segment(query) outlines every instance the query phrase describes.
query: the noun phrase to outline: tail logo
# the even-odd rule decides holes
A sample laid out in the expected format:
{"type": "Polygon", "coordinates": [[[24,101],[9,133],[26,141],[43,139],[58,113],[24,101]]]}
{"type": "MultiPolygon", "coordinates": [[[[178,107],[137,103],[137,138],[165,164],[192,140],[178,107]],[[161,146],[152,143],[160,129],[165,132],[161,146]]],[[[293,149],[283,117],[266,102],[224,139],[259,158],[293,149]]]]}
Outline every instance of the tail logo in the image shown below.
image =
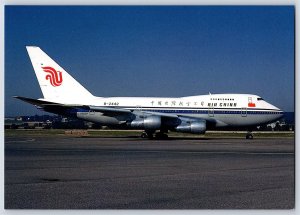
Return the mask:
{"type": "Polygon", "coordinates": [[[57,72],[54,68],[50,67],[42,67],[43,71],[47,73],[46,78],[45,76],[46,80],[50,80],[51,85],[55,87],[59,86],[61,85],[63,80],[62,77],[62,72],[58,71],[57,72]]]}

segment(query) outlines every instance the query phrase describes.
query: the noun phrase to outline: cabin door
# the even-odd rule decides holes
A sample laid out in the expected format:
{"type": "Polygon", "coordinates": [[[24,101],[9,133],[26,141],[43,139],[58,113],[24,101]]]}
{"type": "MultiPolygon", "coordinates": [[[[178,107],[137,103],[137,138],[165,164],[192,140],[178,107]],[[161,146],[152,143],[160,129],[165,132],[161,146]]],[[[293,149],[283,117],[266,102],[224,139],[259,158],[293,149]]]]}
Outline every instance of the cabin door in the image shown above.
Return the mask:
{"type": "Polygon", "coordinates": [[[210,117],[214,117],[214,107],[209,107],[208,110],[208,116],[210,117]]]}
{"type": "Polygon", "coordinates": [[[241,109],[241,116],[243,117],[247,117],[247,109],[248,108],[244,107],[242,108],[241,109]]]}

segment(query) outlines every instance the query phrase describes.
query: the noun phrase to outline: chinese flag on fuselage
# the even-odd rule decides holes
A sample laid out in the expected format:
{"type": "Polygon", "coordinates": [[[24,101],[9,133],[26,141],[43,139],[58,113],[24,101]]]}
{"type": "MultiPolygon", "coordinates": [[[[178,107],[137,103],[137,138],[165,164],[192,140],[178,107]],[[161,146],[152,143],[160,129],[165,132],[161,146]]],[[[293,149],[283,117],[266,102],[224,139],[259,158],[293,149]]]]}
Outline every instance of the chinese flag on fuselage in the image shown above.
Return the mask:
{"type": "Polygon", "coordinates": [[[255,103],[248,103],[248,107],[256,107],[255,103]]]}

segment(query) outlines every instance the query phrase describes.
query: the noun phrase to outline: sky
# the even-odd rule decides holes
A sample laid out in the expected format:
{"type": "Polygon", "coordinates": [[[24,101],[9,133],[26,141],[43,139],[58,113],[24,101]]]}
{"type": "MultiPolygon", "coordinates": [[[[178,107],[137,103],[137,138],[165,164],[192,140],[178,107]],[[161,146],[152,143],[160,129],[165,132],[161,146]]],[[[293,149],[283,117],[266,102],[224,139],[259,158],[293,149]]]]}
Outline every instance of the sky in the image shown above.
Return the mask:
{"type": "Polygon", "coordinates": [[[178,97],[214,93],[246,93],[259,95],[269,102],[285,111],[294,111],[295,29],[295,10],[293,6],[150,6],[9,6],[5,6],[5,116],[46,114],[33,106],[12,98],[16,95],[34,98],[43,97],[25,48],[26,45],[38,46],[59,64],[94,95],[104,97],[123,96],[178,97]]]}

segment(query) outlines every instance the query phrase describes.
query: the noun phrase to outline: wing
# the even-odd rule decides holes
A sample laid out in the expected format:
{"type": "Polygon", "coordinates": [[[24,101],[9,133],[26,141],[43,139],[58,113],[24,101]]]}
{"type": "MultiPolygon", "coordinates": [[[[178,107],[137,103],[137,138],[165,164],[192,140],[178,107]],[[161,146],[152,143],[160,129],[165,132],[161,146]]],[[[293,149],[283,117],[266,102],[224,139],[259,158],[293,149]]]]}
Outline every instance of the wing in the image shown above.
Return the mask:
{"type": "Polygon", "coordinates": [[[106,115],[111,115],[128,114],[132,114],[133,111],[127,109],[115,108],[110,107],[94,106],[88,106],[89,110],[96,111],[96,112],[100,112],[106,115]]]}
{"type": "Polygon", "coordinates": [[[202,119],[196,118],[188,117],[175,114],[163,113],[137,110],[131,109],[132,110],[115,107],[94,106],[75,104],[66,104],[56,103],[48,101],[41,99],[35,99],[18,96],[13,97],[16,98],[36,106],[45,110],[46,111],[58,114],[64,115],[64,113],[72,111],[79,111],[81,110],[99,112],[104,115],[113,117],[118,116],[128,116],[128,119],[133,119],[137,116],[141,116],[145,117],[154,115],[155,116],[160,116],[163,123],[165,125],[168,127],[175,127],[183,122],[188,123],[201,120],[202,119]]]}

